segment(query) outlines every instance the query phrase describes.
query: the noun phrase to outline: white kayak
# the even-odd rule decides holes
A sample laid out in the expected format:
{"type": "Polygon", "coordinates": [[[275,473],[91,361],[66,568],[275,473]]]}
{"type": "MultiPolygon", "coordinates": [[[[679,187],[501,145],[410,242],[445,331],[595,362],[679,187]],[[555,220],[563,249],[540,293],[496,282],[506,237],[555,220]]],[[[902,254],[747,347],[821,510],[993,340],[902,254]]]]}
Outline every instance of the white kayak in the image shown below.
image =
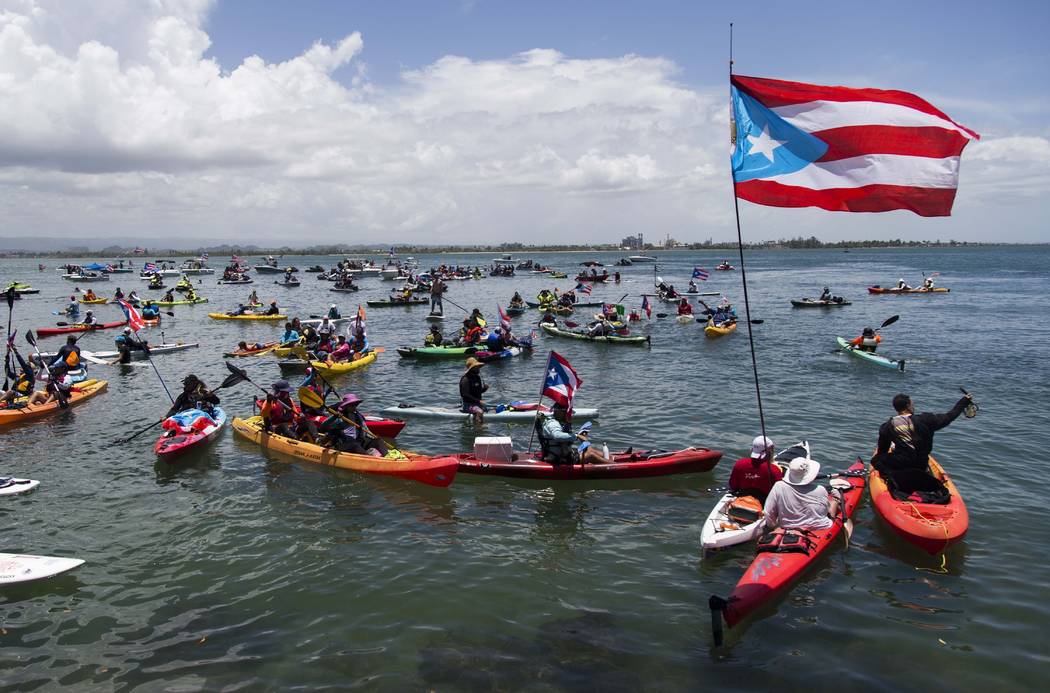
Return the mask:
{"type": "MultiPolygon", "coordinates": [[[[453,408],[419,406],[411,405],[401,405],[387,408],[381,412],[387,415],[402,417],[469,420],[472,415],[453,408]]],[[[498,411],[498,407],[485,413],[483,418],[485,422],[524,423],[532,423],[536,417],[536,409],[515,409],[511,408],[498,411]]],[[[588,409],[580,408],[574,408],[573,418],[595,418],[599,416],[599,410],[595,408],[588,409]]],[[[542,406],[541,411],[545,413],[550,413],[550,409],[542,406]]]]}
{"type": "Polygon", "coordinates": [[[695,320],[693,315],[689,314],[690,315],[678,315],[676,318],[676,322],[679,324],[692,324],[695,320]]]}
{"type": "Polygon", "coordinates": [[[0,585],[21,583],[44,579],[69,571],[83,564],[85,560],[70,558],[0,553],[0,585]]]}
{"type": "Polygon", "coordinates": [[[0,477],[0,495],[16,495],[28,492],[39,486],[40,482],[36,480],[16,478],[12,477],[0,477]]]}
{"type": "MultiPolygon", "coordinates": [[[[162,355],[199,347],[199,343],[185,343],[177,342],[153,345],[149,346],[150,356],[162,355]]],[[[116,351],[99,351],[95,352],[82,350],[81,355],[87,360],[98,360],[115,359],[120,353],[116,351]]],[[[143,351],[135,349],[131,353],[132,360],[143,360],[147,357],[143,351]]],[[[52,359],[56,356],[55,352],[45,352],[41,354],[44,359],[52,359]]],[[[34,353],[31,358],[34,363],[40,362],[34,353]]]]}
{"type": "Polygon", "coordinates": [[[425,320],[433,322],[437,322],[444,321],[445,316],[441,314],[428,314],[425,318],[425,320]]]}
{"type": "MultiPolygon", "coordinates": [[[[728,515],[729,505],[739,497],[732,492],[727,492],[717,502],[702,526],[701,535],[701,544],[705,552],[716,550],[757,539],[765,527],[765,519],[762,514],[754,522],[744,523],[732,520],[728,515]]],[[[809,441],[802,441],[776,454],[774,460],[780,465],[785,465],[793,459],[804,456],[808,457],[810,453],[809,441]]]]}
{"type": "MultiPolygon", "coordinates": [[[[318,326],[323,322],[323,318],[311,318],[300,320],[300,324],[304,326],[312,326],[316,328],[318,326]]],[[[337,318],[329,318],[329,323],[333,325],[339,325],[350,320],[350,318],[344,317],[337,318]]]]}

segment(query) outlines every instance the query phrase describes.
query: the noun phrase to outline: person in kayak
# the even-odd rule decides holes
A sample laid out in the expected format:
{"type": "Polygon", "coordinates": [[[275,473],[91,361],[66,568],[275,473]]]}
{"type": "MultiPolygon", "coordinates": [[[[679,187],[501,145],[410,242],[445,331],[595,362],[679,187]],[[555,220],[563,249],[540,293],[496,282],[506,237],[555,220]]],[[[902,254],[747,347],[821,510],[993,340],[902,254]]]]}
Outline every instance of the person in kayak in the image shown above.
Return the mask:
{"type": "Polygon", "coordinates": [[[459,391],[462,402],[461,411],[471,414],[475,423],[481,424],[483,415],[487,408],[482,398],[489,386],[482,381],[480,369],[486,364],[472,357],[467,359],[466,368],[459,381],[459,391]]]}
{"type": "Polygon", "coordinates": [[[355,333],[353,337],[349,342],[350,347],[352,354],[352,359],[356,360],[362,356],[370,350],[366,335],[363,329],[359,329],[355,333]]]}
{"type": "Polygon", "coordinates": [[[460,336],[458,342],[458,346],[475,346],[480,342],[484,333],[481,327],[473,324],[470,318],[466,318],[463,322],[463,326],[460,331],[460,336]]]}
{"type": "Polygon", "coordinates": [[[952,423],[973,401],[969,394],[962,397],[951,410],[943,414],[925,413],[914,414],[913,402],[907,394],[897,394],[891,403],[898,414],[880,425],[876,450],[871,460],[872,465],[879,473],[896,481],[900,490],[907,492],[915,489],[922,480],[922,475],[928,476],[928,460],[932,449],[934,433],[952,423]]]}
{"type": "Polygon", "coordinates": [[[164,288],[161,276],[155,272],[151,278],[147,288],[154,290],[164,288]]]}
{"type": "Polygon", "coordinates": [[[832,295],[828,286],[824,286],[821,294],[818,300],[821,301],[832,301],[832,295]]]}
{"type": "Polygon", "coordinates": [[[145,320],[150,320],[158,318],[160,313],[159,307],[158,307],[151,301],[147,301],[143,306],[141,313],[142,318],[145,320]]]}
{"type": "Polygon", "coordinates": [[[263,430],[293,439],[298,439],[296,428],[297,417],[295,404],[291,396],[291,387],[287,380],[282,379],[272,384],[272,392],[268,393],[260,412],[263,422],[263,430]]]}
{"type": "Polygon", "coordinates": [[[525,303],[522,297],[519,292],[515,291],[515,292],[509,303],[509,307],[512,308],[521,309],[525,307],[525,303]]]}
{"type": "Polygon", "coordinates": [[[445,289],[445,285],[440,276],[435,275],[431,284],[430,291],[430,313],[433,315],[443,315],[442,295],[445,289]]]}
{"type": "Polygon", "coordinates": [[[190,302],[194,302],[198,300],[198,297],[193,287],[191,285],[187,290],[185,298],[190,302]]]}
{"type": "Polygon", "coordinates": [[[570,420],[572,415],[562,403],[555,403],[551,411],[551,415],[538,417],[536,431],[541,449],[541,456],[544,461],[554,465],[563,464],[602,464],[612,462],[591,444],[586,430],[576,433],[572,432],[570,420]],[[574,447],[575,442],[579,445],[574,447]]]}
{"type": "Polygon", "coordinates": [[[787,472],[782,479],[774,484],[767,497],[763,509],[768,526],[789,530],[820,530],[830,528],[839,509],[839,500],[828,492],[827,488],[815,482],[821,466],[814,460],[802,457],[791,461],[787,472]]]}
{"type": "Polygon", "coordinates": [[[92,310],[88,310],[85,315],[81,323],[85,326],[89,328],[94,329],[98,325],[98,321],[92,310]]]}
{"type": "Polygon", "coordinates": [[[199,409],[210,415],[214,412],[213,407],[220,403],[219,397],[209,390],[204,383],[194,374],[189,374],[182,380],[183,390],[175,400],[165,416],[169,417],[180,412],[192,409],[199,409]]]}
{"type": "Polygon", "coordinates": [[[342,317],[340,312],[336,304],[331,304],[327,314],[327,318],[334,320],[340,319],[342,317]]]}
{"type": "Polygon", "coordinates": [[[424,346],[429,347],[437,347],[443,345],[443,336],[439,326],[436,324],[431,324],[428,332],[424,339],[424,346]]]}
{"type": "Polygon", "coordinates": [[[172,289],[168,289],[165,293],[162,298],[162,302],[173,303],[176,299],[174,293],[172,289]]]}
{"type": "Polygon", "coordinates": [[[299,332],[294,329],[291,322],[287,322],[285,325],[285,332],[279,340],[282,346],[287,346],[299,341],[300,337],[299,332]]]}
{"type": "Polygon", "coordinates": [[[479,308],[475,307],[471,313],[468,319],[473,326],[480,328],[484,328],[487,324],[479,308]]]}
{"type": "Polygon", "coordinates": [[[51,367],[50,377],[44,390],[32,392],[27,401],[27,407],[50,404],[59,401],[67,401],[75,390],[73,382],[67,371],[67,367],[63,362],[51,367]]]}
{"type": "Polygon", "coordinates": [[[58,351],[49,365],[50,369],[55,369],[61,366],[68,368],[75,368],[79,366],[81,361],[81,350],[77,343],[77,337],[73,335],[69,335],[65,344],[58,351]]]}
{"type": "Polygon", "coordinates": [[[6,407],[11,405],[16,399],[30,396],[34,391],[36,379],[33,367],[25,361],[15,347],[11,344],[11,350],[17,359],[21,372],[16,372],[9,360],[5,360],[6,376],[14,381],[11,387],[0,395],[0,406],[6,407]]]}
{"type": "Polygon", "coordinates": [[[684,315],[687,316],[692,316],[693,312],[692,307],[687,298],[683,297],[680,302],[677,308],[677,314],[680,316],[684,315]]]}
{"type": "Polygon", "coordinates": [[[239,303],[236,309],[227,313],[227,315],[235,317],[248,314],[249,312],[248,308],[242,303],[239,303]]]}
{"type": "Polygon", "coordinates": [[[613,334],[614,330],[605,314],[601,314],[595,317],[598,318],[588,325],[587,335],[591,337],[601,337],[613,334]]]}
{"type": "Polygon", "coordinates": [[[350,344],[343,335],[337,335],[334,347],[331,351],[326,360],[327,362],[332,363],[341,362],[350,360],[353,352],[350,344]]]}
{"type": "Polygon", "coordinates": [[[316,329],[316,332],[319,337],[326,335],[330,338],[336,334],[337,330],[336,326],[330,321],[328,316],[325,316],[316,329]]]}
{"type": "Polygon", "coordinates": [[[127,296],[127,302],[132,304],[136,304],[140,302],[140,299],[135,290],[132,290],[127,296]]]}
{"type": "Polygon", "coordinates": [[[934,288],[934,281],[933,277],[925,277],[922,286],[923,289],[928,291],[934,288]]]}
{"type": "Polygon", "coordinates": [[[252,306],[261,305],[261,303],[258,298],[257,291],[253,289],[250,295],[248,300],[248,304],[252,306]]]}
{"type": "Polygon", "coordinates": [[[380,438],[369,431],[364,416],[358,412],[358,406],[362,400],[355,394],[349,393],[344,395],[335,408],[342,416],[330,415],[319,427],[319,431],[326,434],[327,447],[331,447],[342,452],[380,457],[385,456],[390,449],[380,438]]]}
{"type": "Polygon", "coordinates": [[[783,478],[783,472],[779,466],[773,464],[774,452],[774,444],[771,439],[760,435],[753,439],[750,456],[737,460],[731,472],[729,483],[730,490],[739,496],[751,495],[762,501],[765,500],[775,483],[783,478]]]}
{"type": "Polygon", "coordinates": [[[698,287],[694,281],[690,280],[687,287],[687,293],[698,293],[698,287]]]}
{"type": "Polygon", "coordinates": [[[271,301],[267,310],[263,315],[279,315],[280,313],[276,300],[271,301]]]}
{"type": "Polygon", "coordinates": [[[117,286],[114,292],[114,300],[116,300],[123,299],[125,296],[121,288],[117,286]]]}
{"type": "Polygon", "coordinates": [[[70,296],[70,302],[66,309],[63,312],[70,318],[75,320],[79,317],[80,311],[80,306],[75,296],[70,296]]]}
{"type": "Polygon", "coordinates": [[[900,278],[897,285],[896,289],[901,290],[912,290],[912,288],[907,284],[903,278],[900,278]]]}
{"type": "Polygon", "coordinates": [[[93,291],[90,287],[89,289],[85,291],[84,298],[85,301],[97,301],[99,298],[93,291]]]}
{"type": "Polygon", "coordinates": [[[879,344],[881,343],[881,335],[877,334],[872,327],[865,327],[862,332],[862,335],[850,341],[850,344],[856,349],[870,353],[875,353],[879,344]]]}

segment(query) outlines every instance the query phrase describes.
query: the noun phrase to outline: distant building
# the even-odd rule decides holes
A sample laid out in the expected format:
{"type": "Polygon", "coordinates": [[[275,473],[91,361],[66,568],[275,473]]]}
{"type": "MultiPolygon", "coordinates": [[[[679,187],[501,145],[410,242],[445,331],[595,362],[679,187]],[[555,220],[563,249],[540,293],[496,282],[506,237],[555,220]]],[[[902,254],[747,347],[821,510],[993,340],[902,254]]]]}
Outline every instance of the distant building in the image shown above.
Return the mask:
{"type": "Polygon", "coordinates": [[[640,232],[637,236],[628,236],[621,240],[620,247],[629,250],[641,250],[644,246],[643,236],[640,232]]]}

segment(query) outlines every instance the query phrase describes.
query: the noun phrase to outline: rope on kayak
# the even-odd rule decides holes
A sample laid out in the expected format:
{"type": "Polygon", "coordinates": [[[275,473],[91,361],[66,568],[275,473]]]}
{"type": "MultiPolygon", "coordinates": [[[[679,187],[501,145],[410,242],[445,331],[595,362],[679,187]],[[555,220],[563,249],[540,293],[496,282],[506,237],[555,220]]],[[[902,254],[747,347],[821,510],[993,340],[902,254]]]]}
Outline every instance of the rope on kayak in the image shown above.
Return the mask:
{"type": "Polygon", "coordinates": [[[946,565],[946,554],[945,552],[950,544],[950,536],[948,530],[947,523],[943,521],[933,519],[924,515],[914,503],[910,501],[906,501],[917,517],[930,524],[939,525],[945,536],[945,544],[941,551],[941,565],[935,569],[916,567],[916,570],[941,574],[946,574],[948,571],[946,565]]]}

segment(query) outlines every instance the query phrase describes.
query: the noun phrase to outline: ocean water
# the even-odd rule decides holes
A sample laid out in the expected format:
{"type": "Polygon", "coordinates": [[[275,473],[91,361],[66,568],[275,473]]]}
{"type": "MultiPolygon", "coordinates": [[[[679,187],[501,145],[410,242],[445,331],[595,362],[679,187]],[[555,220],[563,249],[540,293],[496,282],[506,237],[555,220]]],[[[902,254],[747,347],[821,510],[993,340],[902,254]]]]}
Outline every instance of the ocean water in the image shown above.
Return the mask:
{"type": "MultiPolygon", "coordinates": [[[[550,348],[566,356],[584,379],[577,405],[601,407],[592,438],[613,448],[709,446],[725,453],[713,472],[628,482],[546,483],[460,475],[448,489],[318,467],[261,450],[227,430],[212,447],[174,467],[155,461],[150,433],[122,446],[113,440],[162,416],[168,405],[152,369],[94,366],[92,375],[110,380],[108,393],[47,421],[0,432],[0,474],[40,479],[38,491],[2,500],[3,551],[83,557],[83,567],[51,580],[0,589],[0,688],[23,691],[63,687],[109,690],[356,688],[371,690],[695,690],[713,685],[861,690],[1004,690],[1045,686],[1049,652],[1043,632],[1050,619],[1044,501],[1039,479],[1047,430],[1050,248],[984,247],[956,249],[764,251],[747,254],[754,331],[767,431],[780,447],[805,437],[821,465],[834,471],[869,453],[896,392],[910,393],[920,411],[946,411],[966,386],[981,404],[980,414],[937,433],[935,452],[969,504],[971,532],[940,561],[892,537],[863,499],[850,549],[838,544],[784,599],[729,632],[724,648],[713,648],[707,597],[728,594],[753,555],[747,546],[705,558],[699,548],[700,525],[759,428],[746,330],[716,341],[704,338],[702,327],[655,316],[674,307],[657,303],[652,320],[631,329],[652,335],[652,348],[608,346],[538,335],[536,354],[488,366],[483,372],[493,400],[535,399],[550,348]],[[834,337],[853,336],[893,315],[901,319],[885,330],[882,352],[908,360],[905,373],[881,369],[835,351],[834,337]],[[935,272],[950,295],[868,296],[864,287],[935,272]],[[854,303],[832,311],[792,309],[789,299],[816,295],[825,284],[854,303]]],[[[384,296],[392,284],[363,278],[360,293],[347,297],[305,273],[301,289],[278,288],[262,275],[252,287],[215,286],[215,277],[203,277],[198,291],[212,303],[178,308],[149,338],[200,342],[200,348],[154,359],[169,387],[192,371],[214,386],[227,374],[220,355],[241,340],[276,339],[279,326],[211,321],[206,313],[231,308],[253,288],[295,314],[321,313],[334,301],[349,315],[360,301],[384,296]]],[[[460,362],[422,363],[399,359],[394,347],[422,344],[424,308],[368,309],[369,341],[388,350],[375,363],[335,382],[365,398],[364,411],[405,403],[456,405],[460,362]]],[[[0,279],[30,282],[42,291],[15,303],[13,324],[20,332],[52,324],[72,286],[52,268],[60,261],[0,260],[0,279]]],[[[694,264],[712,271],[724,252],[658,252],[659,264],[621,268],[622,283],[596,287],[594,297],[638,306],[656,274],[684,289],[694,264]]],[[[512,435],[517,450],[528,446],[529,427],[412,420],[398,439],[407,448],[435,454],[469,449],[476,435],[512,435]]],[[[452,283],[445,311],[479,307],[489,317],[518,290],[529,299],[552,281],[538,274],[452,283]]],[[[552,253],[527,256],[571,273],[584,259],[616,260],[610,253],[552,253]]],[[[723,292],[743,310],[739,272],[714,272],[702,289],[723,292]]],[[[253,389],[246,384],[221,393],[230,415],[250,415],[253,389]]],[[[239,360],[261,384],[281,376],[274,358],[239,360]]],[[[418,257],[423,268],[442,262],[488,265],[493,254],[418,257]]],[[[93,288],[106,295],[146,284],[128,275],[93,288]]],[[[87,349],[110,349],[113,333],[85,335],[87,349]]],[[[336,258],[287,257],[300,268],[336,258]]],[[[539,317],[533,313],[514,320],[521,334],[539,317]]],[[[101,306],[103,318],[118,319],[117,307],[101,306]]],[[[61,336],[40,343],[57,349],[61,336]]]]}

